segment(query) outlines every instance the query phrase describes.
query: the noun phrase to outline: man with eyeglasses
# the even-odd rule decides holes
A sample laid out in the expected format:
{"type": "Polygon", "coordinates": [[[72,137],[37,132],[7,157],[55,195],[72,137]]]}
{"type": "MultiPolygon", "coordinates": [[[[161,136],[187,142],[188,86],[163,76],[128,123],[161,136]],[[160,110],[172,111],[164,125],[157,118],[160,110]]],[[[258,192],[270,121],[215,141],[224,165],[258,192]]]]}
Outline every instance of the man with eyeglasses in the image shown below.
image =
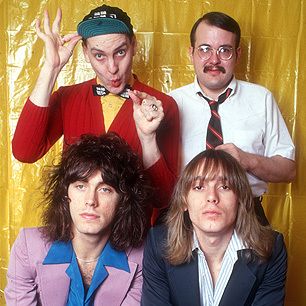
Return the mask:
{"type": "Polygon", "coordinates": [[[234,73],[237,62],[241,54],[240,39],[241,31],[238,23],[232,17],[220,12],[211,12],[204,15],[195,22],[190,34],[190,56],[193,63],[196,76],[193,83],[174,90],[170,94],[176,101],[180,109],[182,141],[182,166],[186,165],[193,157],[206,148],[213,148],[226,151],[236,158],[246,171],[252,190],[256,204],[257,214],[262,224],[268,224],[261,203],[262,195],[267,191],[267,182],[291,182],[295,177],[295,148],[276,102],[271,92],[261,86],[236,79],[234,73]]]}

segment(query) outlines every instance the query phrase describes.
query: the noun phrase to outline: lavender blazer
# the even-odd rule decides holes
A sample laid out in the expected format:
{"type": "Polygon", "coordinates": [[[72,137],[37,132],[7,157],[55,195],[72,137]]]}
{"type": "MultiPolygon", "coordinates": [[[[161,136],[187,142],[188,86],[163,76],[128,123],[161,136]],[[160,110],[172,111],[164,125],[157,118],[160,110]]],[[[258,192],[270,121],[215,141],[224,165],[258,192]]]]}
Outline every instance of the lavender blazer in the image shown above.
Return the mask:
{"type": "MultiPolygon", "coordinates": [[[[41,265],[48,252],[51,244],[44,240],[38,228],[28,228],[21,230],[12,248],[7,275],[7,285],[4,291],[7,305],[11,305],[26,306],[30,305],[57,306],[66,305],[70,283],[70,279],[65,272],[69,264],[41,265]]],[[[109,274],[105,280],[97,290],[95,296],[94,305],[104,306],[120,306],[139,306],[141,297],[142,285],[142,268],[143,248],[129,250],[127,254],[130,273],[110,267],[105,267],[109,274]]]]}

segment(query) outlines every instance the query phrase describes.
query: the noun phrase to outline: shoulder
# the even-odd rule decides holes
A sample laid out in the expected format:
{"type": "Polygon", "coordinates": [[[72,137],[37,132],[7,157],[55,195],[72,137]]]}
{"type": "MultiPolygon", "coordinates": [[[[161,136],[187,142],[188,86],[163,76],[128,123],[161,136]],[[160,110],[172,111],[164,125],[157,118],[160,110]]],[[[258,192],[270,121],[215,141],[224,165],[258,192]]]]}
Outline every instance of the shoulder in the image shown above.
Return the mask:
{"type": "Polygon", "coordinates": [[[194,86],[194,82],[192,83],[190,83],[186,85],[179,87],[171,91],[170,94],[172,96],[181,95],[179,94],[190,92],[190,91],[194,86]]]}
{"type": "Polygon", "coordinates": [[[184,113],[185,107],[190,108],[190,106],[194,104],[195,102],[197,106],[199,102],[197,102],[199,98],[197,94],[196,93],[195,86],[195,82],[191,83],[173,90],[169,94],[173,97],[177,104],[181,112],[184,113]]]}
{"type": "Polygon", "coordinates": [[[185,85],[181,87],[175,89],[170,92],[169,95],[173,97],[176,100],[181,98],[186,95],[193,94],[195,90],[194,89],[194,83],[190,83],[190,84],[185,85]]]}
{"type": "Polygon", "coordinates": [[[82,92],[90,90],[92,85],[96,84],[96,82],[94,78],[77,84],[68,85],[64,86],[61,86],[58,90],[59,93],[63,94],[63,93],[67,94],[73,92],[79,93],[82,92]]]}
{"type": "Polygon", "coordinates": [[[237,87],[238,91],[247,92],[250,96],[250,92],[251,94],[264,95],[272,95],[271,91],[265,87],[261,85],[254,83],[240,80],[236,80],[237,82],[237,87]]]}
{"type": "Polygon", "coordinates": [[[46,240],[43,236],[42,232],[42,228],[36,227],[34,228],[22,228],[19,233],[14,244],[15,252],[22,250],[22,252],[26,252],[28,257],[33,259],[33,261],[40,260],[40,259],[45,257],[49,248],[51,244],[48,242],[46,240]]]}
{"type": "Polygon", "coordinates": [[[250,259],[249,253],[250,254],[251,253],[252,254],[251,258],[252,258],[251,262],[256,264],[260,262],[263,266],[267,266],[268,265],[272,262],[276,260],[280,257],[284,257],[285,260],[287,256],[286,248],[283,235],[282,234],[278,232],[273,230],[274,241],[272,241],[273,245],[271,254],[268,259],[263,262],[259,259],[254,251],[250,249],[243,249],[238,251],[238,254],[241,259],[249,263],[250,259]]]}
{"type": "Polygon", "coordinates": [[[136,248],[131,248],[125,252],[128,258],[128,261],[131,261],[140,264],[142,263],[144,249],[144,245],[141,246],[136,248]]]}
{"type": "Polygon", "coordinates": [[[166,242],[167,236],[167,229],[166,225],[159,225],[151,228],[148,234],[147,240],[146,241],[146,245],[150,245],[156,250],[162,250],[166,242]]]}
{"type": "Polygon", "coordinates": [[[286,247],[284,240],[284,238],[282,234],[276,231],[274,231],[275,238],[274,245],[271,257],[272,260],[279,257],[283,257],[285,259],[287,258],[287,254],[286,247]]]}
{"type": "Polygon", "coordinates": [[[150,234],[159,239],[160,238],[165,239],[167,235],[168,229],[167,231],[167,226],[164,224],[160,224],[162,225],[158,225],[151,228],[149,232],[150,232],[150,234]]]}
{"type": "Polygon", "coordinates": [[[162,267],[168,266],[168,262],[165,257],[166,253],[167,231],[167,227],[164,225],[157,225],[159,226],[152,227],[149,232],[145,243],[144,256],[144,267],[150,269],[151,264],[152,265],[156,265],[162,267]]]}
{"type": "Polygon", "coordinates": [[[43,243],[44,241],[41,227],[34,227],[32,228],[21,228],[21,229],[16,240],[24,240],[28,243],[36,242],[39,243],[43,243]]]}

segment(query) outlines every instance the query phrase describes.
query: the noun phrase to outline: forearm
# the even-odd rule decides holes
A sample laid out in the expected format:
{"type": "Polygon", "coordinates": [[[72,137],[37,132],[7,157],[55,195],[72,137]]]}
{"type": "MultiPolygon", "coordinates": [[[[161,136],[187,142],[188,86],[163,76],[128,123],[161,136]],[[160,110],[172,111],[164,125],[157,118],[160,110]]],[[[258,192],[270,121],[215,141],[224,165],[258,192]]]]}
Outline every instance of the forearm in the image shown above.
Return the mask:
{"type": "Polygon", "coordinates": [[[267,182],[277,183],[282,182],[290,182],[295,179],[296,171],[295,163],[294,161],[278,155],[271,157],[266,157],[254,154],[244,152],[245,155],[241,163],[244,168],[249,172],[261,179],[267,182]]]}
{"type": "MultiPolygon", "coordinates": [[[[156,134],[154,133],[155,134],[141,136],[139,137],[142,148],[142,156],[144,168],[147,169],[151,167],[153,165],[160,159],[161,155],[160,151],[157,144],[156,138],[156,134]]],[[[138,132],[138,136],[142,133],[138,132]]]]}
{"type": "Polygon", "coordinates": [[[60,69],[53,68],[49,66],[49,65],[45,63],[42,67],[34,88],[30,96],[30,98],[31,102],[38,106],[43,107],[47,107],[49,104],[50,97],[54,87],[56,81],[60,71],[60,69]]]}
{"type": "Polygon", "coordinates": [[[161,158],[151,167],[146,169],[146,173],[150,179],[150,181],[155,191],[155,197],[153,203],[153,207],[158,208],[164,208],[168,206],[173,190],[177,177],[176,173],[173,173],[167,164],[167,163],[162,155],[161,158]]]}
{"type": "Polygon", "coordinates": [[[233,156],[240,164],[246,171],[254,175],[260,179],[267,182],[277,183],[282,182],[290,182],[295,179],[296,172],[295,163],[293,160],[277,155],[271,157],[267,157],[252,153],[246,152],[240,149],[232,143],[228,143],[218,146],[216,149],[225,151],[233,156]]]}

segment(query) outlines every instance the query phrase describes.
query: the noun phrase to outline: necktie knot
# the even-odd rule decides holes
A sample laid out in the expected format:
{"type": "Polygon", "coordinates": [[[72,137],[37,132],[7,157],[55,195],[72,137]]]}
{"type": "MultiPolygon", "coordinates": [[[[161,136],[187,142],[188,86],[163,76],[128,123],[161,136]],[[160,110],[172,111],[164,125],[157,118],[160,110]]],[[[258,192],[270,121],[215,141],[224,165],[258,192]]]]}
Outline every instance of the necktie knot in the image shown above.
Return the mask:
{"type": "Polygon", "coordinates": [[[199,95],[207,101],[211,111],[211,117],[209,123],[208,122],[206,141],[206,148],[208,149],[212,149],[218,146],[219,145],[223,144],[223,139],[221,123],[220,118],[218,111],[219,104],[223,103],[228,97],[233,89],[229,88],[225,91],[225,92],[218,97],[218,101],[212,100],[206,97],[201,93],[203,92],[198,92],[199,95]]]}
{"type": "Polygon", "coordinates": [[[208,100],[208,103],[210,107],[211,111],[218,111],[219,102],[218,104],[218,102],[214,100],[210,100],[209,102],[208,100]]]}

